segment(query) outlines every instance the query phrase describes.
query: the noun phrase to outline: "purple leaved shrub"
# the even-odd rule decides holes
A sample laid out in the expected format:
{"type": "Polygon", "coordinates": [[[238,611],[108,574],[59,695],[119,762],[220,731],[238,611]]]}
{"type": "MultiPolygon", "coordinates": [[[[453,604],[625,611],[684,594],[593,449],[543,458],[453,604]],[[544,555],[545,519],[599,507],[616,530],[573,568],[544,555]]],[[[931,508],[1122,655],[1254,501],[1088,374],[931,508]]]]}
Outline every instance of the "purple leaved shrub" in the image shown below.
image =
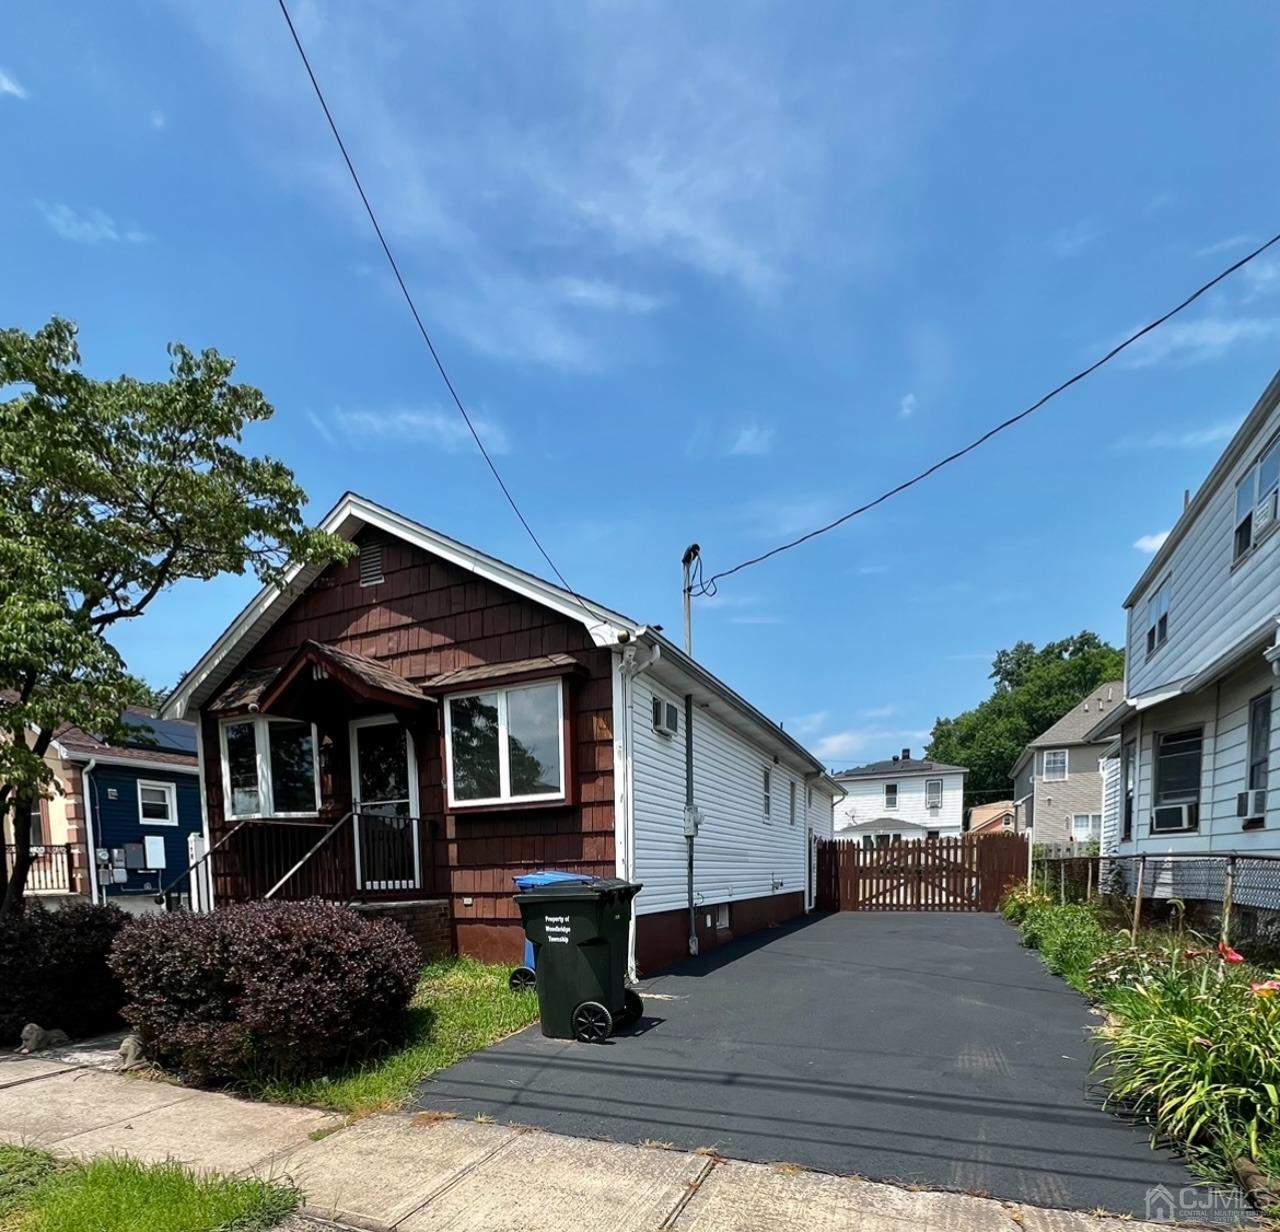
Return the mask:
{"type": "Polygon", "coordinates": [[[401,927],[389,921],[367,919],[350,910],[315,900],[301,903],[254,902],[226,907],[207,915],[177,913],[142,917],[130,922],[117,939],[110,961],[127,994],[122,1016],[142,1038],[147,1055],[192,1083],[255,1082],[305,1077],[355,1061],[399,1040],[421,962],[417,947],[401,927]]]}

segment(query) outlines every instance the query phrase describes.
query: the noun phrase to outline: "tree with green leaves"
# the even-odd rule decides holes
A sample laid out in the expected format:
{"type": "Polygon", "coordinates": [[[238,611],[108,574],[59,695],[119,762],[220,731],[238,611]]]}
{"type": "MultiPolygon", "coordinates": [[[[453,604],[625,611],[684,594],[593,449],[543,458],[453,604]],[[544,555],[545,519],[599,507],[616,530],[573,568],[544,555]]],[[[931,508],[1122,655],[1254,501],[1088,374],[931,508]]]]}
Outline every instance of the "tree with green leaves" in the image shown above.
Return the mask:
{"type": "Polygon", "coordinates": [[[347,558],[351,546],[305,524],[301,511],[306,497],[290,470],[276,459],[246,455],[239,449],[246,426],[269,419],[274,410],[258,389],[231,381],[235,363],[210,349],[198,354],[171,344],[168,380],[94,379],[81,372],[75,325],[56,317],[32,335],[18,329],[0,330],[0,819],[11,823],[16,851],[5,881],[0,919],[20,910],[30,863],[30,817],[34,803],[54,789],[43,757],[63,723],[118,739],[123,706],[140,699],[139,684],[109,640],[113,627],[142,616],[155,598],[178,582],[253,571],[264,584],[278,582],[287,565],[347,558]]]}
{"type": "Polygon", "coordinates": [[[937,761],[967,766],[966,805],[988,803],[1011,790],[1011,770],[1026,744],[1049,727],[1101,683],[1124,678],[1124,653],[1089,631],[1038,648],[1024,640],[994,656],[990,678],[994,683],[991,696],[974,708],[952,718],[937,718],[925,755],[937,761]]]}

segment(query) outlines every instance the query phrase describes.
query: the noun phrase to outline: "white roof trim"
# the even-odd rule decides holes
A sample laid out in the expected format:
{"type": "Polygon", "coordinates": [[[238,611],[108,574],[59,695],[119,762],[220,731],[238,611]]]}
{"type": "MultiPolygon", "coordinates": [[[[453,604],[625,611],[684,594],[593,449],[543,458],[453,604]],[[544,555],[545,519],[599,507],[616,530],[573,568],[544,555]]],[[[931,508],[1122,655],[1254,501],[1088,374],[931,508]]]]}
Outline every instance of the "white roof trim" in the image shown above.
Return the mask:
{"type": "Polygon", "coordinates": [[[100,765],[107,765],[151,771],[171,772],[182,775],[198,776],[199,770],[193,759],[193,763],[189,765],[115,756],[107,752],[96,752],[81,750],[67,750],[63,756],[63,760],[75,763],[85,763],[93,761],[100,765]]]}
{"type": "MultiPolygon", "coordinates": [[[[413,544],[453,564],[582,623],[596,645],[613,645],[622,631],[634,634],[640,627],[631,619],[576,597],[564,589],[470,547],[355,494],[347,493],[319,524],[319,528],[349,541],[368,525],[413,544]]],[[[265,586],[186,675],[161,708],[160,718],[180,718],[204,703],[275,622],[269,615],[278,604],[293,601],[325,567],[320,565],[294,566],[287,569],[282,584],[265,586]]]]}

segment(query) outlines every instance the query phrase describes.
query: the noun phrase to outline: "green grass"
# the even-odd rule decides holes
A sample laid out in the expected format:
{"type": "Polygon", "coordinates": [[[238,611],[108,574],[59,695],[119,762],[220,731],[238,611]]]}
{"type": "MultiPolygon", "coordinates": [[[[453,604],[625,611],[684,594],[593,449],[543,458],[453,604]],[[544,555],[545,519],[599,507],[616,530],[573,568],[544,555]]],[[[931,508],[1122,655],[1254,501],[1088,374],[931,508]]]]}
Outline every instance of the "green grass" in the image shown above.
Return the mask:
{"type": "Polygon", "coordinates": [[[539,1014],[534,993],[515,994],[507,988],[510,967],[486,965],[468,957],[429,965],[424,970],[411,1005],[409,1035],[403,1047],[346,1072],[296,1083],[272,1082],[252,1092],[259,1097],[275,1101],[308,1104],[358,1116],[402,1107],[423,1078],[534,1022],[539,1014]]]}
{"type": "Polygon", "coordinates": [[[44,1152],[27,1148],[2,1148],[0,1152],[0,1210],[0,1227],[6,1232],[158,1232],[259,1232],[274,1227],[295,1209],[299,1198],[295,1190],[261,1181],[196,1174],[175,1163],[148,1165],[127,1158],[105,1157],[82,1164],[58,1164],[44,1152]]]}

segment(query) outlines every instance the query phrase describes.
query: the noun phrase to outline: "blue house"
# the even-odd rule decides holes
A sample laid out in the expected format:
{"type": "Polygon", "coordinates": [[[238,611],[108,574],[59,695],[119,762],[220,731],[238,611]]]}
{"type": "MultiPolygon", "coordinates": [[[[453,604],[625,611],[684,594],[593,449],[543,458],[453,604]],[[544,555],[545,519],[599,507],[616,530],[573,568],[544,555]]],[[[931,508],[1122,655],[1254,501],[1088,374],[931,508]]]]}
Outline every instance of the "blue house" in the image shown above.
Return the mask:
{"type": "Polygon", "coordinates": [[[67,862],[72,872],[69,888],[98,902],[109,902],[134,912],[164,909],[154,901],[158,891],[174,882],[172,902],[189,902],[190,887],[181,874],[191,862],[203,829],[195,724],[156,718],[154,711],[131,707],[122,717],[131,737],[112,745],[76,727],[59,732],[53,752],[60,761],[67,799],[67,862]]]}

